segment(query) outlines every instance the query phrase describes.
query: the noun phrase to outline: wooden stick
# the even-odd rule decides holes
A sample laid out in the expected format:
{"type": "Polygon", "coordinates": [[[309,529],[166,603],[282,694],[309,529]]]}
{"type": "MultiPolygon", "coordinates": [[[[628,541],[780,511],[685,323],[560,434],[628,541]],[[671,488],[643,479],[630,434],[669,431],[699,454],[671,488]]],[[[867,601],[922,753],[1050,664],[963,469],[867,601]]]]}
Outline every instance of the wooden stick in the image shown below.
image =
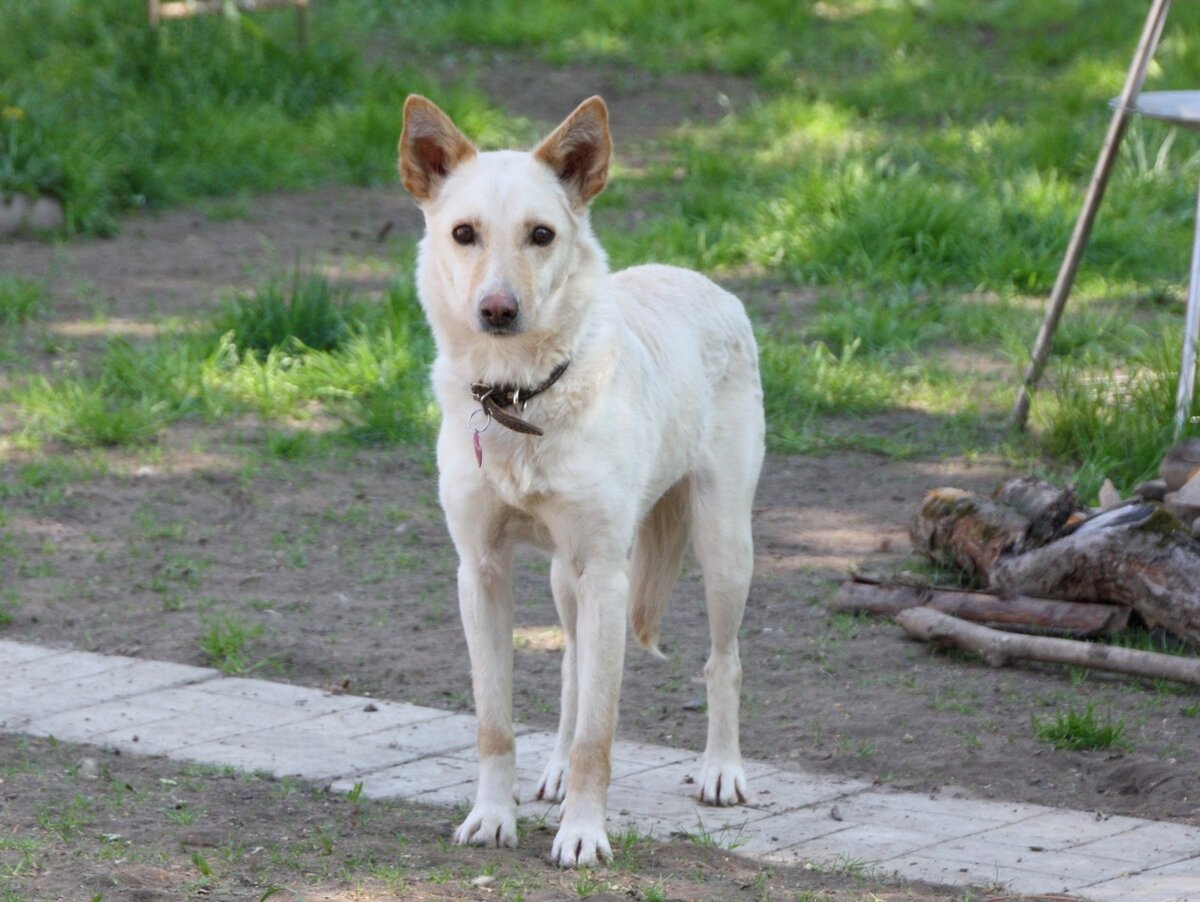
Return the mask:
{"type": "Polygon", "coordinates": [[[1057,635],[1081,638],[1118,632],[1127,626],[1131,610],[1127,606],[1045,599],[1023,596],[1004,598],[988,593],[948,590],[898,585],[875,585],[846,581],[830,603],[831,610],[891,617],[914,607],[926,606],[968,621],[996,626],[1011,631],[1043,630],[1057,635]]]}
{"type": "Polygon", "coordinates": [[[1200,660],[1067,639],[1023,635],[998,631],[952,617],[928,607],[918,607],[903,611],[896,618],[907,634],[920,640],[979,653],[988,664],[994,667],[1004,666],[1015,660],[1028,660],[1116,672],[1151,679],[1164,679],[1200,686],[1200,660]]]}
{"type": "Polygon", "coordinates": [[[1127,124],[1129,114],[1141,89],[1147,69],[1159,39],[1171,0],[1153,0],[1124,85],[1116,106],[1077,220],[1047,304],[1045,317],[1040,329],[1010,417],[1010,429],[1024,430],[1027,421],[1032,390],[1040,379],[1050,352],[1052,340],[1066,303],[1127,124]]]}

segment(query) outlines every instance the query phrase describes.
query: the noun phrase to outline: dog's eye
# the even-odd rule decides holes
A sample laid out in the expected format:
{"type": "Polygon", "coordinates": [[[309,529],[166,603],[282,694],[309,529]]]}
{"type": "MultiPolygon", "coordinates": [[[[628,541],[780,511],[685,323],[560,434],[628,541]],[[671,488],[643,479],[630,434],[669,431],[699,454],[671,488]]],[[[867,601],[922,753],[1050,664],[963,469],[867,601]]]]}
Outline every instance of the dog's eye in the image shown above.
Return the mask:
{"type": "Polygon", "coordinates": [[[555,234],[553,230],[548,227],[542,226],[535,226],[531,233],[531,239],[534,244],[540,247],[548,246],[555,239],[555,234]]]}
{"type": "Polygon", "coordinates": [[[474,244],[476,236],[474,228],[468,224],[460,224],[453,229],[452,234],[453,239],[459,244],[464,246],[474,244]]]}

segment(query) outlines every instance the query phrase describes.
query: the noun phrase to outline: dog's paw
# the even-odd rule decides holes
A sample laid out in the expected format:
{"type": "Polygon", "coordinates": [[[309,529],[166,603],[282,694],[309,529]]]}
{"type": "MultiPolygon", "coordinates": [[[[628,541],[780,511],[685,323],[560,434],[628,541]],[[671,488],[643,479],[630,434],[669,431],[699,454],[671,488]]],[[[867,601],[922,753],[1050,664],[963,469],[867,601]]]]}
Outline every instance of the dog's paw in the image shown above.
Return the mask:
{"type": "Polygon", "coordinates": [[[543,771],[538,784],[536,794],[536,799],[550,802],[562,802],[565,796],[567,784],[567,760],[554,755],[547,763],[543,771]]]}
{"type": "Polygon", "coordinates": [[[591,866],[612,861],[613,856],[608,837],[603,827],[587,826],[574,827],[565,823],[559,830],[554,841],[551,854],[551,861],[558,866],[566,868],[591,866]]]}
{"type": "Polygon", "coordinates": [[[705,764],[701,780],[699,796],[701,802],[716,806],[729,806],[745,802],[748,797],[746,776],[742,764],[735,762],[705,764]]]}
{"type": "Polygon", "coordinates": [[[515,808],[492,803],[488,804],[480,803],[475,806],[468,816],[455,832],[454,837],[455,842],[460,845],[475,845],[513,848],[517,846],[517,830],[515,808]]]}

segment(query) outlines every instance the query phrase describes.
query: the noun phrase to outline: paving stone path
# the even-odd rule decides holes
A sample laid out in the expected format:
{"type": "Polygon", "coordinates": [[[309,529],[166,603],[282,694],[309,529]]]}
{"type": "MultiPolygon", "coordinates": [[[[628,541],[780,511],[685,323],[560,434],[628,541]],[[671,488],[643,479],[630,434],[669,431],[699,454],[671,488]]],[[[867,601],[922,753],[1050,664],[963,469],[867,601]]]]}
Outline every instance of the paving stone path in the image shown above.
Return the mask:
{"type": "MultiPolygon", "coordinates": [[[[1070,893],[1091,900],[1200,900],[1200,827],[978,799],[947,792],[933,795],[883,791],[867,783],[746,762],[752,797],[747,805],[723,810],[698,805],[691,798],[700,763],[695,753],[621,740],[615,745],[609,805],[611,831],[629,827],[661,837],[680,831],[705,833],[753,858],[790,863],[865,860],[884,873],[948,884],[1002,884],[1017,893],[1070,893]]],[[[0,641],[0,731],[91,743],[121,751],[304,778],[346,793],[359,782],[370,797],[396,797],[437,805],[456,805],[474,796],[474,718],[445,711],[258,680],[227,677],[212,669],[0,641]]],[[[520,728],[516,748],[523,793],[530,794],[554,739],[550,733],[520,728]]],[[[526,800],[521,814],[553,819],[558,807],[526,800]]]]}

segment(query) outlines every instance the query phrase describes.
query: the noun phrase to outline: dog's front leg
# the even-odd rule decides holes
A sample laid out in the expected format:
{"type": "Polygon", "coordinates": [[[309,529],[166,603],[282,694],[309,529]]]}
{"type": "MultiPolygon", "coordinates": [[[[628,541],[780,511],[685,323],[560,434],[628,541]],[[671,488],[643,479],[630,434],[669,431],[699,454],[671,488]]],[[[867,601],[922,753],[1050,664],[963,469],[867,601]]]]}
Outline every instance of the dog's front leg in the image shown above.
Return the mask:
{"type": "Polygon", "coordinates": [[[625,639],[629,585],[625,556],[616,553],[593,557],[580,568],[577,585],[576,634],[577,711],[567,777],[567,788],[562,821],[552,847],[552,859],[562,867],[589,866],[613,858],[606,830],[607,791],[611,773],[611,747],[616,728],[625,639]]]}
{"type": "Polygon", "coordinates": [[[570,752],[576,728],[578,699],[576,657],[576,619],[578,574],[564,557],[556,555],[551,562],[551,584],[554,599],[564,631],[564,654],[561,668],[562,678],[560,719],[555,747],[542,773],[537,789],[537,799],[560,802],[564,799],[567,787],[566,778],[570,752]]]}
{"type": "Polygon", "coordinates": [[[511,549],[505,549],[487,554],[461,553],[458,581],[460,610],[472,665],[472,678],[478,725],[479,784],[473,809],[454,834],[456,843],[513,847],[517,845],[516,810],[518,801],[512,709],[513,654],[512,646],[513,604],[511,585],[511,549]]]}

